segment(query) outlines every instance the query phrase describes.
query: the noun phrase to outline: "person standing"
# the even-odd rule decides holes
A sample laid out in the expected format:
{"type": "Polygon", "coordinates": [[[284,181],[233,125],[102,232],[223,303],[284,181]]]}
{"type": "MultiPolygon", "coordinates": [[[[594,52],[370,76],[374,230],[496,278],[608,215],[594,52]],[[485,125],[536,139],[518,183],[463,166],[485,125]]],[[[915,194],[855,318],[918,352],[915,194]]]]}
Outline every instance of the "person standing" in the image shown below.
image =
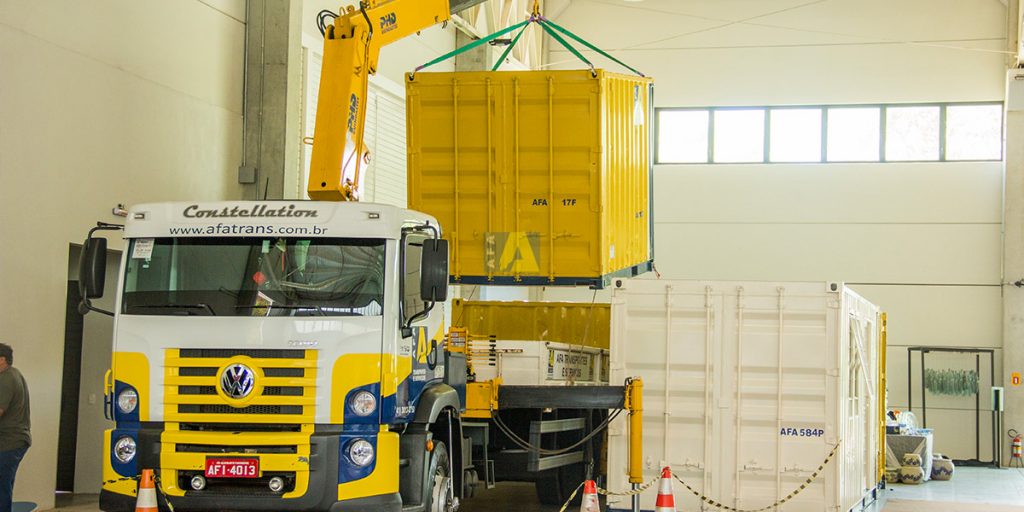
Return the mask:
{"type": "Polygon", "coordinates": [[[28,388],[24,378],[18,369],[13,367],[13,348],[0,342],[0,512],[10,512],[12,508],[14,483],[17,470],[31,444],[30,423],[30,404],[28,388]]]}

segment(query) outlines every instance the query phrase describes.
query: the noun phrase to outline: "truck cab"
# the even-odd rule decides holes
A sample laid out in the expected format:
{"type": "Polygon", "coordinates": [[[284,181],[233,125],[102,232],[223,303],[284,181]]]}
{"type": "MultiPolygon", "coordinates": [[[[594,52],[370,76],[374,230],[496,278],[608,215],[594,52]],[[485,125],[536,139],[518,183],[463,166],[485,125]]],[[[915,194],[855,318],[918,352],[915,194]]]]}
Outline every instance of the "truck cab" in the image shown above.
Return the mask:
{"type": "MultiPolygon", "coordinates": [[[[235,201],[144,204],[130,209],[123,231],[125,243],[114,316],[113,361],[107,384],[107,413],[115,427],[106,431],[101,508],[109,512],[134,510],[137,475],[144,469],[156,470],[158,492],[178,510],[453,510],[462,491],[462,436],[459,416],[465,405],[465,361],[447,350],[444,320],[448,280],[448,249],[436,220],[426,214],[384,205],[348,202],[235,201]]],[[[106,239],[89,236],[82,261],[84,308],[94,309],[87,300],[101,296],[106,239]]]]}

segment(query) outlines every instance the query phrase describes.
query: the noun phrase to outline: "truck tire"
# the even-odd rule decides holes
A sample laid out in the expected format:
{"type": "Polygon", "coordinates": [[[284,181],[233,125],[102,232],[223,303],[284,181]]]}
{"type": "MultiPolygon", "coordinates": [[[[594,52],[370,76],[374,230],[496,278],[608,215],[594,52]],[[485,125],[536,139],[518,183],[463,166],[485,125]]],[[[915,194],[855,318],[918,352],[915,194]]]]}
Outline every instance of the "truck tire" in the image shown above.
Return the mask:
{"type": "Polygon", "coordinates": [[[463,494],[465,498],[474,498],[476,495],[476,489],[481,484],[478,473],[475,469],[470,469],[465,472],[464,481],[464,489],[463,494]]]}
{"type": "Polygon", "coordinates": [[[455,512],[458,507],[458,501],[454,493],[454,481],[451,474],[451,463],[448,449],[444,442],[436,441],[430,457],[430,463],[428,473],[428,483],[429,487],[426,491],[426,512],[455,512]]]}

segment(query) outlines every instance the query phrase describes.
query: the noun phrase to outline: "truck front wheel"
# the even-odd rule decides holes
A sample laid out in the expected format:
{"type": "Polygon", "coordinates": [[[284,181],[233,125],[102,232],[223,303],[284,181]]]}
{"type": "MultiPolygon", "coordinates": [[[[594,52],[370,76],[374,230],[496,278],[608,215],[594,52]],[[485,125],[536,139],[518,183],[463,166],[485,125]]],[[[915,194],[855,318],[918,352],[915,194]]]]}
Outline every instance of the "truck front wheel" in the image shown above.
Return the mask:
{"type": "Polygon", "coordinates": [[[430,456],[429,477],[430,492],[426,509],[429,512],[456,512],[459,507],[459,501],[454,492],[454,483],[451,472],[451,459],[446,445],[442,442],[435,442],[434,449],[430,456]]]}

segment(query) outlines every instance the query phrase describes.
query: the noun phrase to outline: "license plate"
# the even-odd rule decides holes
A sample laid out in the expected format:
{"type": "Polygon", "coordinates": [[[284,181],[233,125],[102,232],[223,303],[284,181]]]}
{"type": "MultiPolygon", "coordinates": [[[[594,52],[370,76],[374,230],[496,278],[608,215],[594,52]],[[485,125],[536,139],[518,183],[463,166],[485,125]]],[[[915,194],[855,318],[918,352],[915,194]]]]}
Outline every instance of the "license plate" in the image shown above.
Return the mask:
{"type": "Polygon", "coordinates": [[[260,475],[258,458],[207,458],[205,466],[205,477],[210,478],[258,478],[260,475]]]}

